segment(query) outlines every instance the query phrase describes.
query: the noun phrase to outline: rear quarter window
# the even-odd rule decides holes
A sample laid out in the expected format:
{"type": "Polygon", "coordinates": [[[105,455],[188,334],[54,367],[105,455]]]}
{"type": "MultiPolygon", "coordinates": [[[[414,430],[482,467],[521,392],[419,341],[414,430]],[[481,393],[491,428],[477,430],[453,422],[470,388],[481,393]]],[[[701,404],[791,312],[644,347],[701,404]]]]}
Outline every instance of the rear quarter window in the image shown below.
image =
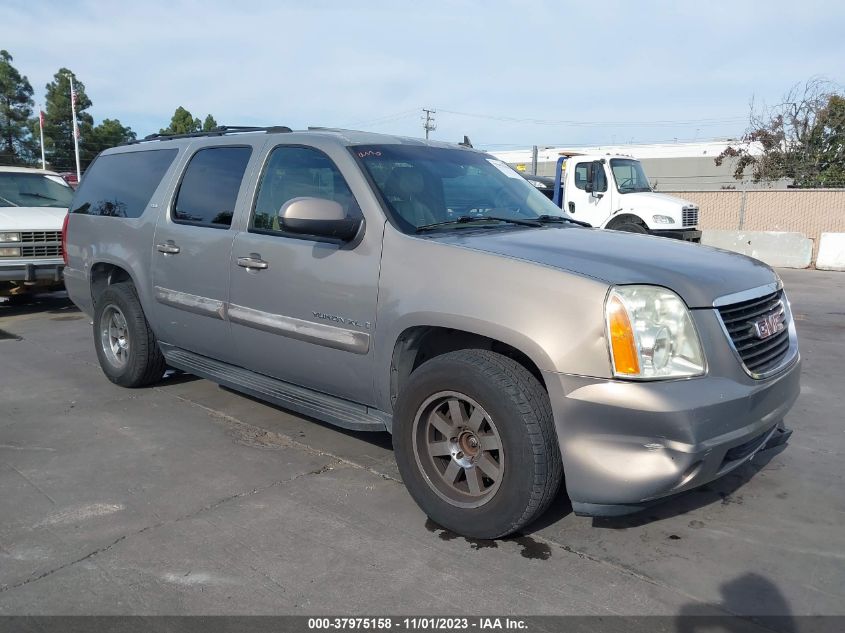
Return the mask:
{"type": "Polygon", "coordinates": [[[178,149],[150,150],[103,155],[98,157],[87,171],[73,199],[70,212],[81,214],[125,218],[136,218],[141,216],[164,175],[176,157],[178,149]]]}

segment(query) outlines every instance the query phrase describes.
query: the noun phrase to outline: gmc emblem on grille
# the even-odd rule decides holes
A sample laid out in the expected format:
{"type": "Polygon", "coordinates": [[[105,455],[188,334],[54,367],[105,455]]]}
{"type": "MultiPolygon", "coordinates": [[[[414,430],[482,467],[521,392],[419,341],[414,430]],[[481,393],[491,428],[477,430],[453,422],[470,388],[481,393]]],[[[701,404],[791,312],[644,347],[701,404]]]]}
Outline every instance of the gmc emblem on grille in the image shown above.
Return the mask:
{"type": "Polygon", "coordinates": [[[766,339],[780,332],[785,329],[785,314],[782,306],[778,306],[776,310],[764,316],[752,324],[753,332],[758,339],[766,339]]]}

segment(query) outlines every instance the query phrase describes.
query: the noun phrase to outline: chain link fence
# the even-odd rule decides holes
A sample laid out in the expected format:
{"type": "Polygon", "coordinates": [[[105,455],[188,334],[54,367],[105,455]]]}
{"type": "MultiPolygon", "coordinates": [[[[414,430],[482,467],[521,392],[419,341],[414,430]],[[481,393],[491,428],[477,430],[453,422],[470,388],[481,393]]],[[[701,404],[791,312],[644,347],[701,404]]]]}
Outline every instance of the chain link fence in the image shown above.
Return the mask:
{"type": "Polygon", "coordinates": [[[782,231],[801,233],[813,241],[813,262],[816,256],[821,232],[845,232],[845,189],[792,189],[788,190],[716,191],[691,191],[675,192],[671,193],[699,205],[699,229],[706,230],[782,231]]]}

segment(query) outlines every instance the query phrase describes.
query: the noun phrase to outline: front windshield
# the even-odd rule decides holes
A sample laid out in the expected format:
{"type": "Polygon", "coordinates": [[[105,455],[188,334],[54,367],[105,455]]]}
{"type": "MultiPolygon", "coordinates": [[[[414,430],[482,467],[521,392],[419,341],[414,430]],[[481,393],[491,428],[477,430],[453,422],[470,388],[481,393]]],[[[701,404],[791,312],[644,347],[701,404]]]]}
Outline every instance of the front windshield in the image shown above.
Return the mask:
{"type": "Polygon", "coordinates": [[[69,208],[74,191],[67,185],[62,183],[60,177],[36,173],[16,172],[0,172],[0,207],[48,207],[69,208]]]}
{"type": "Polygon", "coordinates": [[[437,225],[438,230],[451,230],[484,225],[487,217],[489,226],[506,226],[509,220],[515,223],[532,221],[544,216],[564,217],[561,210],[507,164],[483,153],[465,150],[396,144],[390,145],[356,146],[351,148],[375,183],[396,223],[406,232],[414,232],[422,227],[437,225]]]}
{"type": "Polygon", "coordinates": [[[651,187],[639,161],[630,159],[611,159],[610,163],[618,191],[621,193],[642,192],[651,191],[651,187]]]}

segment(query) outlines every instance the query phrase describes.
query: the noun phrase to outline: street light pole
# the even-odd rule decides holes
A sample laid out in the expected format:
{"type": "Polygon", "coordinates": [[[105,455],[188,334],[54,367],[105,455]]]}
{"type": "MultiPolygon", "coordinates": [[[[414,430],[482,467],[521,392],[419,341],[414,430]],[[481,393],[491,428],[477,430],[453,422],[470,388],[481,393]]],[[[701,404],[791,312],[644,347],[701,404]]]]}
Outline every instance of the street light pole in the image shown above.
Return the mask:
{"type": "Polygon", "coordinates": [[[77,182],[81,182],[81,173],[79,147],[79,133],[76,112],[76,95],[74,87],[73,76],[71,73],[67,73],[70,83],[73,132],[75,156],[77,178],[77,182]]]}

